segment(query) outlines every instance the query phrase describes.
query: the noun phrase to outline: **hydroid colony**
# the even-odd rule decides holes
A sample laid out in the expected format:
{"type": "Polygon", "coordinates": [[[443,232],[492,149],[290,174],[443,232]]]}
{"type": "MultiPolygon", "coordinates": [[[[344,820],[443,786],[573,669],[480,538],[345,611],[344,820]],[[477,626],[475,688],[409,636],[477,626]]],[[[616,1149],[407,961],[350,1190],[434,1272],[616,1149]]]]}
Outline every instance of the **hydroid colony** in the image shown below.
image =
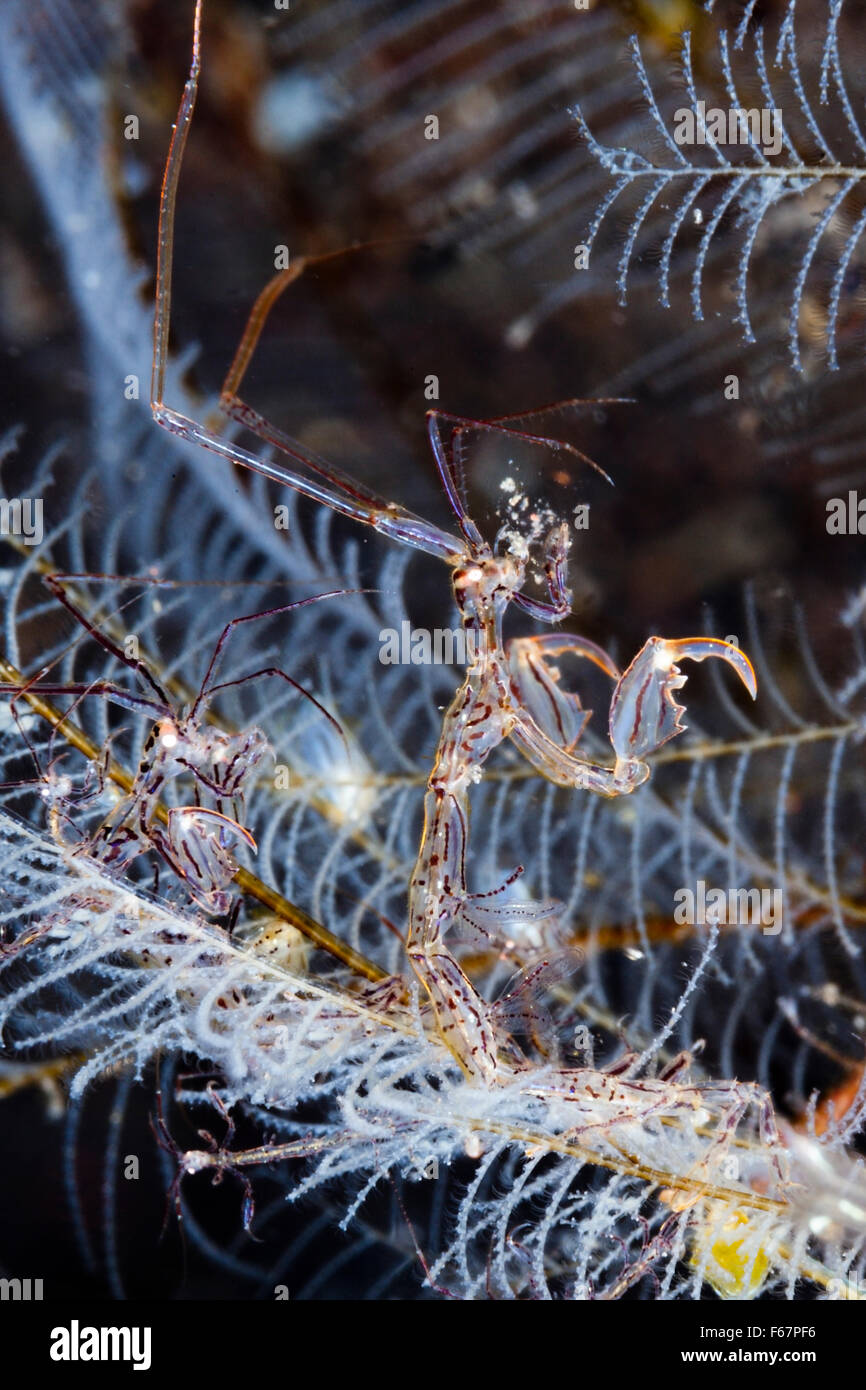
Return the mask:
{"type": "MultiPolygon", "coordinates": [[[[23,111],[59,124],[76,118],[27,81],[27,27],[9,29],[7,49],[23,56],[6,86],[29,159],[67,225],[67,263],[90,339],[101,448],[123,439],[140,468],[113,517],[94,527],[92,508],[121,475],[119,460],[74,475],[52,455],[27,474],[26,445],[7,439],[3,491],[43,497],[48,524],[42,547],[13,546],[5,581],[5,681],[15,692],[27,677],[54,689],[20,694],[4,726],[4,1033],[11,1060],[74,1055],[71,1107],[111,1068],[146,1078],[161,1055],[161,1153],[181,1201],[216,1174],[238,1189],[237,1225],[266,1236],[274,1213],[261,1188],[301,1206],[308,1227],[353,1231],[361,1269],[375,1264],[380,1291],[400,1285],[472,1297],[762,1296],[776,1290],[855,1298],[861,1291],[865,1187],[859,1162],[862,864],[848,839],[861,814],[862,597],[852,597],[838,626],[836,674],[825,678],[806,642],[767,636],[752,599],[741,645],[755,661],[761,700],[754,713],[731,696],[730,682],[691,681],[687,734],[646,757],[652,775],[627,797],[556,785],[503,742],[464,791],[471,812],[466,871],[477,909],[442,935],[447,956],[470,986],[461,1012],[428,998],[429,978],[412,974],[406,954],[407,889],[417,860],[425,786],[460,674],[449,668],[382,665],[378,635],[404,621],[410,549],[362,546],[358,531],[336,530],[324,508],[298,509],[259,479],[240,490],[227,464],[185,444],[172,478],[164,445],[107,379],[149,376],[149,312],[138,300],[110,198],[87,160],[87,227],[70,217],[83,187],[23,111]],[[159,713],[158,738],[179,736],[176,714],[193,701],[227,622],[258,610],[269,615],[233,630],[202,725],[204,748],[153,791],[133,857],[99,854],[99,826],[137,825],[126,798],[156,720],[131,663],[140,662],[172,707],[159,713]],[[676,891],[691,884],[782,890],[783,928],[673,921],[676,891]],[[214,1140],[178,1144],[176,1103],[195,1107],[214,1140]],[[42,578],[56,572],[79,621],[62,623],[42,578]],[[242,785],[225,783],[225,748],[247,754],[242,785]],[[89,275],[95,235],[106,250],[102,282],[89,275]],[[226,1114],[259,1134],[247,1144],[225,1124],[226,1114]],[[278,666],[295,681],[240,678],[278,666]],[[299,601],[335,588],[345,591],[326,604],[299,601]],[[468,1014],[496,1001],[473,1034],[468,1014]],[[273,526],[274,506],[288,506],[287,526],[273,526]],[[478,1043],[494,1067],[471,1064],[478,1043]],[[159,826],[181,828],[159,847],[159,826]],[[384,1218],[376,1194],[396,1197],[384,1218]]],[[[612,661],[574,662],[561,641],[559,681],[545,662],[516,663],[508,699],[565,749],[613,766],[603,722],[584,723],[566,690],[600,713],[610,704],[612,661]],[[528,675],[547,688],[533,704],[528,675]]],[[[164,394],[186,416],[203,417],[175,366],[164,394]]],[[[245,1249],[225,1258],[226,1279],[264,1273],[245,1249]]],[[[563,544],[547,571],[561,597],[563,544]]]]}

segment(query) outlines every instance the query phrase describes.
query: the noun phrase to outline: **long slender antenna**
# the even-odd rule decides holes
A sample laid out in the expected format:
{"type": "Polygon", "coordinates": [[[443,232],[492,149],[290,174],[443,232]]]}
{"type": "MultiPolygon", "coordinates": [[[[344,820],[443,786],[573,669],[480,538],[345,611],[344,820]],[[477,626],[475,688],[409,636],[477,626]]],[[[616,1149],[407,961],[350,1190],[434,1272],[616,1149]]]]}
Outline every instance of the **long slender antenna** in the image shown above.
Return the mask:
{"type": "MultiPolygon", "coordinates": [[[[459,540],[400,506],[372,499],[360,485],[319,460],[308,457],[276,430],[266,437],[283,452],[325,479],[324,483],[233,444],[211,428],[164,404],[170,319],[174,229],[178,186],[184,153],[197,95],[201,64],[201,27],[203,0],[196,0],[191,63],[173,131],[161,189],[158,235],[153,354],[150,409],[157,424],[175,434],[319,502],[352,519],[369,525],[414,548],[456,563],[463,552],[459,540]]],[[[246,428],[264,430],[266,423],[240,401],[236,407],[246,428]]],[[[256,319],[258,300],[252,330],[248,327],[244,342],[251,352],[263,320],[256,319]]],[[[245,356],[230,369],[229,382],[245,370],[245,356]]],[[[278,296],[267,287],[264,300],[268,305],[278,296]]]]}

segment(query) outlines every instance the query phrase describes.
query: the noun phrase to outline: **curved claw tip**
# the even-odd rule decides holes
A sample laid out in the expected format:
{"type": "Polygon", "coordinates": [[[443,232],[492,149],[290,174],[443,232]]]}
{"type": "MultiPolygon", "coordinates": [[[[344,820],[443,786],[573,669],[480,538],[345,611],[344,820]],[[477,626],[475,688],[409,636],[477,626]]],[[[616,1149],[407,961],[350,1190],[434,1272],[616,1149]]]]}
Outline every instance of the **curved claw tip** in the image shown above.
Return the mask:
{"type": "Polygon", "coordinates": [[[756,675],[748,657],[734,644],[715,638],[700,637],[675,640],[650,637],[617,684],[610,706],[609,727],[611,742],[619,760],[631,766],[685,730],[681,720],[686,708],[677,702],[676,695],[686,683],[687,675],[680,670],[679,663],[684,660],[702,661],[709,657],[720,657],[735,669],[754,700],[757,693],[756,675]]]}
{"type": "MultiPolygon", "coordinates": [[[[753,700],[757,697],[757,680],[754,668],[747,655],[737,646],[721,639],[702,637],[669,642],[666,645],[670,652],[672,661],[676,663],[682,659],[701,661],[709,657],[717,657],[726,661],[736,671],[753,700]]],[[[661,660],[660,653],[656,660],[661,660]]]]}

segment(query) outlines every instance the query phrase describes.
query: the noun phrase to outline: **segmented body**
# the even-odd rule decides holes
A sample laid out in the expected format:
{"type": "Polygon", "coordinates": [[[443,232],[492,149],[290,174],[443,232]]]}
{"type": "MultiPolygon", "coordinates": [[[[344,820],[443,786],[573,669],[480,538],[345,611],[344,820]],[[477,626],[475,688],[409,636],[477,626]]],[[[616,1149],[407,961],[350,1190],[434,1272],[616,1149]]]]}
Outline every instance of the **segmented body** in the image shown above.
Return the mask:
{"type": "Polygon", "coordinates": [[[491,558],[454,572],[454,590],[465,628],[475,639],[466,646],[471,655],[466,677],[444,716],[436,758],[427,786],[420,852],[409,884],[409,923],[407,949],[410,962],[430,996],[440,1035],[466,1070],[492,1081],[497,1068],[497,1043],[489,1009],[442,940],[468,901],[465,868],[469,812],[469,787],[477,781],[488,755],[509,735],[515,720],[510,680],[502,643],[502,617],[516,590],[523,582],[522,566],[511,557],[499,560],[491,558]]]}
{"type": "MultiPolygon", "coordinates": [[[[747,1109],[753,1105],[758,1116],[760,1134],[778,1162],[782,1145],[770,1099],[757,1083],[733,1082],[697,1084],[677,1080],[669,1074],[658,1078],[632,1078],[622,1075],[622,1063],[616,1069],[607,1072],[589,1068],[579,1068],[561,1072],[546,1078],[544,1087],[528,1087],[529,1092],[549,1101],[558,1098],[585,1112],[586,1119],[580,1119],[566,1131],[579,1140],[594,1132],[615,1130],[619,1126],[636,1121],[643,1123],[653,1117],[675,1118],[684,1114],[691,1115],[693,1124],[707,1127],[713,1114],[719,1118],[715,1131],[716,1142],[723,1145],[731,1138],[747,1109]]],[[[686,1071],[692,1059],[684,1053],[677,1061],[677,1073],[686,1071]]]]}

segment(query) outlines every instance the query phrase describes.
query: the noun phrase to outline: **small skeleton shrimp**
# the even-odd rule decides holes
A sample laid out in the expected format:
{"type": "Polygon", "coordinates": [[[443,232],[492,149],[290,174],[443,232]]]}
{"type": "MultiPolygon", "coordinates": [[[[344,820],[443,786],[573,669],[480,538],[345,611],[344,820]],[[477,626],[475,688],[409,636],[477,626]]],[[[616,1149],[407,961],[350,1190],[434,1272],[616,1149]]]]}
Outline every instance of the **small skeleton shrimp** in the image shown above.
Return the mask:
{"type": "MultiPolygon", "coordinates": [[[[217,427],[184,416],[165,403],[175,207],[182,159],[198,89],[202,0],[196,0],[192,64],[175,125],[164,174],[160,211],[151,406],[157,424],[408,546],[443,559],[451,568],[454,595],[466,633],[470,658],[464,681],[447,711],[426,793],[420,851],[409,885],[408,957],[432,1004],[436,1029],[465,1073],[489,1083],[507,1072],[493,1012],[471,984],[443,939],[462,914],[496,929],[522,916],[551,914],[543,905],[484,904],[468,892],[465,879],[469,794],[491,752],[508,738],[540,773],[560,785],[585,789],[609,797],[630,793],[650,775],[646,757],[684,729],[675,695],[685,682],[677,662],[718,657],[733,667],[754,699],[757,685],[750,661],[736,646],[712,638],[649,639],[622,675],[604,650],[578,635],[533,636],[503,643],[503,617],[511,602],[542,622],[559,622],[571,613],[566,579],[570,533],[565,522],[553,524],[541,541],[549,603],[523,594],[529,562],[529,538],[504,530],[491,547],[469,515],[461,492],[461,446],[468,432],[492,432],[574,456],[606,477],[602,470],[574,446],[516,427],[552,409],[474,421],[436,410],[428,412],[428,432],[436,466],[461,534],[453,535],[382,498],[304,448],[245,403],[237,394],[271,307],[309,262],[300,258],[271,279],[254,306],[221,393],[222,412],[296,465],[251,452],[224,437],[217,427]],[[609,709],[609,734],[615,760],[611,767],[582,757],[574,750],[588,716],[576,696],[561,692],[551,658],[566,654],[590,659],[616,682],[609,709]]],[[[610,402],[557,402],[557,408],[610,402]]]]}
{"type": "MultiPolygon", "coordinates": [[[[213,650],[204,679],[188,708],[178,711],[143,659],[130,657],[78,608],[63,587],[66,580],[109,576],[51,574],[44,579],[51,592],[106,651],[132,669],[146,689],[146,693],[133,692],[104,679],[85,684],[52,684],[35,677],[23,686],[0,685],[0,691],[13,692],[13,706],[26,690],[48,695],[101,696],[125,708],[151,716],[155,722],[145,742],[132,788],[75,851],[99,860],[108,870],[120,875],[137,856],[153,848],[188,886],[193,900],[209,912],[221,917],[230,909],[232,897],[228,887],[239,866],[232,851],[242,840],[255,852],[257,844],[242,822],[246,786],[269,749],[265,734],[256,726],[231,734],[204,719],[210,699],[220,691],[269,676],[277,676],[306,698],[343,737],[339,723],[310,693],[278,667],[269,666],[232,680],[213,683],[213,676],[228,639],[239,625],[288,612],[348,591],[333,591],[234,619],[225,626],[213,650]],[[193,804],[170,808],[165,825],[160,825],[155,815],[167,785],[181,778],[191,779],[193,804]]],[[[141,579],[135,582],[158,585],[159,580],[141,579]]]]}
{"type": "Polygon", "coordinates": [[[675,1119],[681,1117],[704,1129],[715,1116],[717,1124],[699,1165],[707,1170],[692,1175],[705,1180],[713,1178],[710,1166],[718,1167],[746,1112],[753,1107],[757,1116],[760,1140],[771,1155],[777,1176],[784,1181],[781,1161],[782,1143],[770,1097],[757,1083],[731,1081],[696,1083],[681,1079],[687,1073],[693,1057],[683,1052],[657,1077],[629,1077],[627,1073],[635,1058],[629,1053],[605,1072],[581,1067],[546,1077],[544,1088],[526,1087],[529,1092],[549,1101],[553,1096],[574,1104],[576,1115],[586,1114],[566,1130],[566,1135],[579,1143],[591,1142],[594,1135],[622,1135],[628,1124],[644,1124],[651,1119],[675,1119]]]}

